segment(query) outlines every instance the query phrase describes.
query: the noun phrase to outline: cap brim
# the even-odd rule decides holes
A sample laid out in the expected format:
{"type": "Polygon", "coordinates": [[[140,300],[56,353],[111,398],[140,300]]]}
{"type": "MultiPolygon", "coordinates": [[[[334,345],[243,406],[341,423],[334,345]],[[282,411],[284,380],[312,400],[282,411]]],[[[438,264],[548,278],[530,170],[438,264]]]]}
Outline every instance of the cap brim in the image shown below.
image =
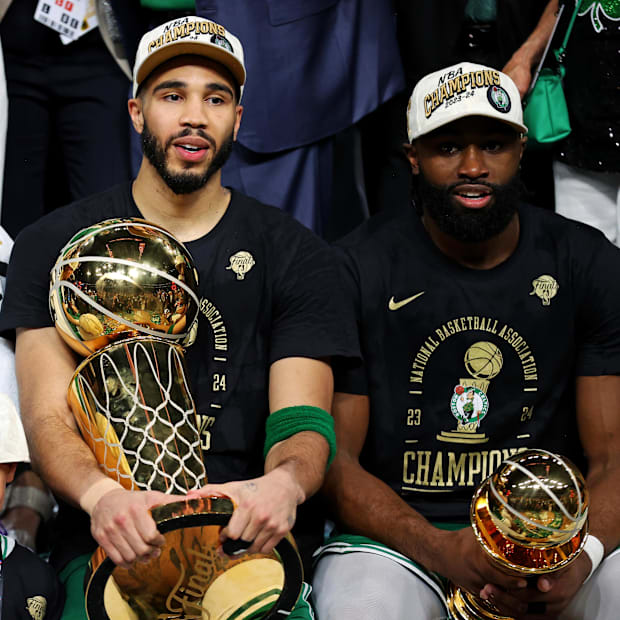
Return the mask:
{"type": "Polygon", "coordinates": [[[479,112],[476,112],[471,114],[467,114],[457,118],[445,119],[432,126],[426,132],[412,136],[411,141],[431,133],[437,129],[456,121],[466,118],[476,116],[490,118],[510,126],[514,128],[519,133],[527,134],[528,129],[525,125],[513,122],[493,114],[487,114],[479,112]]]}
{"type": "Polygon", "coordinates": [[[244,85],[246,76],[244,67],[230,52],[217,45],[204,42],[188,41],[169,44],[151,53],[139,68],[135,80],[135,95],[139,87],[150,74],[154,70],[160,65],[172,58],[183,55],[197,55],[205,57],[220,63],[230,71],[240,87],[244,85]]]}

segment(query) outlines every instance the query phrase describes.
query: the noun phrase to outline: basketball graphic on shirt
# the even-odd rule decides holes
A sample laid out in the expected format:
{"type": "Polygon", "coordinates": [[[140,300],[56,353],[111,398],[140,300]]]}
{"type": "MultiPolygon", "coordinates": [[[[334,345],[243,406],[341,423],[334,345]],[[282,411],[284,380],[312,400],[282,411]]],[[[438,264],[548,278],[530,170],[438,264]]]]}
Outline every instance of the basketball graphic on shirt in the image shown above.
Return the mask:
{"type": "Polygon", "coordinates": [[[492,343],[487,341],[482,341],[474,344],[466,350],[464,360],[465,366],[470,375],[475,378],[489,380],[495,377],[501,370],[503,363],[503,358],[500,349],[492,343]]]}

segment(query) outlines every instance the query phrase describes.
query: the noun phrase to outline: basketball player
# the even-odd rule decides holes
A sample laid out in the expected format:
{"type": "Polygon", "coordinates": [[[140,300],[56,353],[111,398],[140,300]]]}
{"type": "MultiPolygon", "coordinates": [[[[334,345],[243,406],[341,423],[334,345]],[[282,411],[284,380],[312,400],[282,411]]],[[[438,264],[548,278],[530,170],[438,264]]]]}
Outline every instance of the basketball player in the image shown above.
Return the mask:
{"type": "Polygon", "coordinates": [[[320,620],[391,620],[410,618],[425,620],[447,617],[443,577],[494,603],[501,612],[514,618],[617,619],[620,606],[620,553],[613,553],[620,541],[620,280],[620,252],[596,230],[519,202],[518,170],[526,139],[518,91],[508,76],[487,67],[463,63],[426,76],[416,86],[409,102],[407,154],[416,183],[416,206],[400,216],[373,218],[342,242],[342,262],[347,291],[357,314],[364,366],[336,371],[335,418],[339,452],[327,476],[325,490],[332,503],[339,533],[321,550],[313,584],[320,620]],[[469,526],[469,505],[474,489],[506,458],[527,448],[543,448],[572,459],[587,475],[590,497],[590,534],[583,553],[564,570],[537,578],[529,587],[524,578],[506,575],[490,563],[469,526]]]}
{"type": "Polygon", "coordinates": [[[133,127],[141,134],[144,156],[136,181],[75,203],[26,229],[16,242],[9,269],[6,299],[0,319],[0,331],[17,330],[17,364],[22,410],[34,463],[54,492],[81,511],[62,508],[60,538],[51,556],[68,588],[68,608],[84,617],[84,569],[96,540],[116,564],[125,565],[158,555],[162,541],[148,508],[176,498],[156,492],[129,492],[105,476],[79,434],[66,401],[67,386],[78,363],[53,328],[47,308],[49,272],[64,244],[81,228],[111,217],[141,217],[162,226],[186,244],[199,270],[201,305],[198,339],[186,355],[210,483],[201,494],[223,494],[233,499],[237,507],[221,537],[249,541],[249,551],[269,552],[296,522],[297,508],[320,487],[330,455],[335,451],[331,406],[333,383],[329,357],[356,355],[355,339],[341,327],[342,312],[328,248],[318,238],[278,209],[266,206],[221,185],[221,170],[238,132],[243,110],[240,102],[245,76],[241,43],[221,25],[196,17],[186,17],[157,27],[142,38],[134,70],[134,96],[128,103],[133,127]]]}

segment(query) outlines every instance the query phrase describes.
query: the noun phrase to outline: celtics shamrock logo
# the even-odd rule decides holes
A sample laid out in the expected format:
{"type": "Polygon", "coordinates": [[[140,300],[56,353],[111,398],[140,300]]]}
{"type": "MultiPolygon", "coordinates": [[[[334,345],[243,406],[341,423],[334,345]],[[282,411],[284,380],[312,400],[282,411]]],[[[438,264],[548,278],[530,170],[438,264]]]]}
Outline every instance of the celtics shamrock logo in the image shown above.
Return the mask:
{"type": "Polygon", "coordinates": [[[597,33],[602,31],[604,27],[601,18],[602,20],[601,14],[607,18],[615,21],[620,20],[620,2],[617,0],[583,0],[580,7],[579,16],[585,16],[589,11],[591,14],[591,21],[595,30],[597,33]]]}
{"type": "Polygon", "coordinates": [[[478,428],[482,419],[486,416],[489,408],[489,402],[485,393],[476,387],[471,386],[465,387],[459,384],[454,389],[450,405],[452,414],[462,426],[473,425],[478,428]]]}

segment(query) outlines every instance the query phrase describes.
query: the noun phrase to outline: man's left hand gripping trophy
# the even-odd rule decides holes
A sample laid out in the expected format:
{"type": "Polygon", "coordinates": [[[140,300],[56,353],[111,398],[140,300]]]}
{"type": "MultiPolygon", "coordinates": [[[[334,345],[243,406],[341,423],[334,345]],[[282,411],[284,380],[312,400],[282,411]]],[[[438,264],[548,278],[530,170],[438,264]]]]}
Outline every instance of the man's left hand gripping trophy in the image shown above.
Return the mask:
{"type": "MultiPolygon", "coordinates": [[[[188,386],[183,347],[191,345],[196,337],[199,307],[197,273],[187,249],[163,228],[138,219],[111,219],[78,232],[63,249],[51,273],[50,308],[56,327],[65,342],[85,359],[76,370],[69,387],[68,399],[83,438],[94,454],[103,472],[129,490],[155,490],[179,496],[207,484],[194,403],[188,386]]],[[[92,557],[86,590],[86,610],[90,620],[160,618],[272,618],[279,611],[293,608],[302,580],[300,561],[291,537],[284,538],[273,553],[231,557],[219,552],[219,529],[229,521],[234,505],[226,496],[178,501],[155,507],[150,511],[166,541],[160,556],[146,563],[135,562],[130,568],[115,566],[100,547],[92,557]]]]}

